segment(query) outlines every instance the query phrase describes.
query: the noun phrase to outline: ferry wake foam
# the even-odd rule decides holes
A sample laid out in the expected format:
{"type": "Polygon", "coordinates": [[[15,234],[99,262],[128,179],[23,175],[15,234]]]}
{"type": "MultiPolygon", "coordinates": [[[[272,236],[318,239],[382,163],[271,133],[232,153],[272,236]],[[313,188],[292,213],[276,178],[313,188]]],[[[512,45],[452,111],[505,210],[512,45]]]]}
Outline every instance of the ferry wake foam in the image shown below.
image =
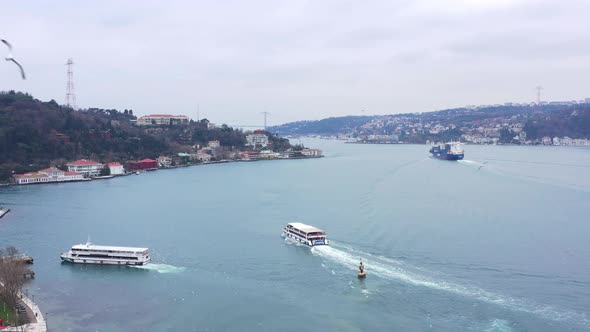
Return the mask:
{"type": "Polygon", "coordinates": [[[461,164],[470,166],[477,167],[486,166],[484,165],[488,162],[481,162],[469,160],[458,160],[460,161],[456,161],[461,164]]]}
{"type": "Polygon", "coordinates": [[[132,266],[133,268],[156,271],[160,273],[179,273],[184,271],[186,269],[183,267],[178,267],[166,264],[162,264],[150,263],[145,265],[139,266],[132,266]]]}
{"type": "Polygon", "coordinates": [[[586,326],[590,325],[590,321],[584,313],[580,313],[562,310],[549,306],[536,304],[526,300],[512,298],[507,296],[496,294],[474,286],[466,286],[433,278],[401,267],[402,264],[398,263],[394,260],[351,249],[342,249],[332,241],[333,246],[320,246],[311,248],[312,254],[342,265],[352,270],[356,270],[358,264],[359,256],[362,256],[369,274],[386,280],[399,281],[416,286],[431,288],[473,298],[484,302],[498,305],[513,310],[534,314],[549,320],[574,322],[586,326]]]}

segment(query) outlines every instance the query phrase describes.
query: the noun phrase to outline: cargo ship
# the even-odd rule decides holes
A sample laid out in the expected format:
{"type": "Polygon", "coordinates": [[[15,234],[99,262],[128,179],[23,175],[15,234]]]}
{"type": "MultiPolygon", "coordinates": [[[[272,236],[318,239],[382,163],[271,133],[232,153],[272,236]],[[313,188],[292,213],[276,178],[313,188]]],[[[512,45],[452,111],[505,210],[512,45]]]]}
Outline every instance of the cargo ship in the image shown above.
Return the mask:
{"type": "Polygon", "coordinates": [[[462,160],[464,157],[464,151],[460,142],[452,142],[444,144],[442,149],[440,145],[431,147],[430,152],[434,158],[446,160],[462,160]]]}

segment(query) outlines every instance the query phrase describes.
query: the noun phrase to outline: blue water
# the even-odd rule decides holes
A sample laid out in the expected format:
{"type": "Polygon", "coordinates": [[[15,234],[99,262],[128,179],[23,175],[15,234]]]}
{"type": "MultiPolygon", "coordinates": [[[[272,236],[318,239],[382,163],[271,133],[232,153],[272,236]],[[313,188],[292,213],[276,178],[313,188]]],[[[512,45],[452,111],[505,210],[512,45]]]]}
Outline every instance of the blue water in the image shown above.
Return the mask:
{"type": "Polygon", "coordinates": [[[429,158],[426,145],[355,145],[315,139],[305,144],[322,148],[327,156],[323,159],[221,164],[160,171],[119,178],[81,183],[0,188],[0,204],[13,210],[0,221],[0,246],[14,245],[35,258],[36,279],[26,287],[48,316],[49,330],[70,331],[418,331],[590,331],[590,225],[588,215],[590,203],[590,150],[571,148],[467,146],[465,161],[449,162],[429,158]],[[94,243],[150,247],[154,264],[141,268],[69,265],[60,263],[59,254],[90,236],[94,243]],[[309,249],[286,242],[279,236],[282,225],[297,220],[326,229],[334,245],[309,249]],[[358,281],[355,270],[361,256],[369,277],[358,281]]]}

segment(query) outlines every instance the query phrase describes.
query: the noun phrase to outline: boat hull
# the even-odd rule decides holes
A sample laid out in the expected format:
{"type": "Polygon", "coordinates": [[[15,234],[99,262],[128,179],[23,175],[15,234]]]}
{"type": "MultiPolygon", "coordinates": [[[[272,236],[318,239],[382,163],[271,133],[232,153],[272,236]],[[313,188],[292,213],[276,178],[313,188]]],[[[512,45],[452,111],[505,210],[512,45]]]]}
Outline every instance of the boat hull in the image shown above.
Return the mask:
{"type": "Polygon", "coordinates": [[[329,241],[327,239],[322,241],[323,240],[317,240],[313,241],[309,240],[299,237],[287,232],[282,232],[281,236],[287,239],[300,243],[309,247],[311,247],[323,245],[329,245],[329,241]]]}
{"type": "Polygon", "coordinates": [[[148,264],[151,260],[149,259],[141,261],[126,260],[118,259],[101,259],[85,258],[73,257],[66,255],[60,255],[62,261],[77,264],[85,264],[108,265],[131,266],[139,266],[148,264]]]}
{"type": "Polygon", "coordinates": [[[437,154],[433,153],[433,157],[437,159],[454,161],[458,160],[462,160],[464,158],[464,154],[437,154]]]}

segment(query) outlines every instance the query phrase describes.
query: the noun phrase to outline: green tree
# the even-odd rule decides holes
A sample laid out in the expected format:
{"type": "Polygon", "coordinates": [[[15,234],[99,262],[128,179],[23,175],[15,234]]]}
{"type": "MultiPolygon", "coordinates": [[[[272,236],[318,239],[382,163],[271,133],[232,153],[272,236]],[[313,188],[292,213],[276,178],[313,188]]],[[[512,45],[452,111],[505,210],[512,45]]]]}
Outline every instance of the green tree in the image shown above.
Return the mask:
{"type": "Polygon", "coordinates": [[[111,175],[110,168],[106,165],[101,169],[100,174],[100,176],[107,176],[111,175]]]}

